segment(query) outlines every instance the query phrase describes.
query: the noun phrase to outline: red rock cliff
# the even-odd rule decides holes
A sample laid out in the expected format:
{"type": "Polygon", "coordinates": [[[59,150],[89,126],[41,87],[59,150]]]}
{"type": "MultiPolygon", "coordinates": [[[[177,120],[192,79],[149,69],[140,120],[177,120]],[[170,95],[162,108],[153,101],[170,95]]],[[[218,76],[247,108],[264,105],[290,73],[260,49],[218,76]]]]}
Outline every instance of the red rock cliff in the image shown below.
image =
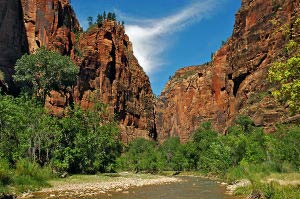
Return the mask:
{"type": "MultiPolygon", "coordinates": [[[[97,27],[88,32],[79,34],[77,42],[74,33],[80,31],[80,26],[73,10],[68,0],[0,0],[0,70],[4,72],[6,78],[11,92],[16,91],[13,85],[11,77],[14,71],[13,67],[17,59],[21,57],[24,53],[31,53],[41,46],[45,46],[50,49],[58,51],[63,55],[69,55],[77,64],[80,69],[79,79],[74,91],[70,96],[65,96],[57,92],[52,92],[52,97],[47,99],[46,107],[50,109],[54,114],[59,115],[63,113],[65,107],[73,100],[77,103],[86,108],[90,106],[95,102],[99,102],[106,103],[110,112],[115,115],[120,124],[122,132],[122,139],[126,142],[136,137],[155,138],[156,134],[154,118],[154,108],[151,88],[149,80],[136,59],[133,54],[131,44],[127,36],[124,31],[124,27],[113,22],[105,22],[101,27],[97,27]]],[[[1,81],[1,87],[4,83],[1,81]]]]}
{"type": "Polygon", "coordinates": [[[176,135],[180,137],[182,141],[186,141],[201,122],[207,121],[211,121],[216,129],[222,132],[231,124],[236,116],[241,114],[251,116],[257,126],[261,126],[270,132],[274,127],[274,123],[278,122],[282,122],[287,119],[288,113],[286,109],[278,104],[270,95],[269,90],[271,86],[267,80],[267,72],[270,65],[280,57],[284,56],[283,51],[284,46],[288,40],[298,35],[297,29],[293,27],[293,24],[300,14],[299,0],[290,0],[286,1],[274,0],[243,0],[240,11],[236,15],[236,20],[232,37],[227,42],[220,50],[215,53],[212,63],[205,66],[190,67],[179,70],[166,86],[160,97],[157,101],[156,110],[156,122],[160,141],[171,135],[176,135]]]}
{"type": "MultiPolygon", "coordinates": [[[[12,0],[0,0],[0,60],[0,69],[4,74],[6,82],[13,88],[13,84],[11,76],[13,74],[15,61],[19,58],[25,53],[28,52],[28,44],[27,40],[25,27],[22,19],[23,15],[22,10],[22,6],[20,1],[12,0]]],[[[7,89],[2,83],[3,89],[7,89]]]]}
{"type": "Polygon", "coordinates": [[[137,137],[155,138],[156,134],[154,118],[154,109],[153,96],[149,79],[134,56],[132,49],[132,45],[122,26],[113,21],[106,21],[99,27],[95,27],[80,36],[78,45],[78,49],[81,56],[78,60],[80,68],[79,82],[75,90],[75,101],[83,107],[90,107],[95,101],[99,101],[108,105],[110,112],[115,115],[120,123],[122,134],[122,140],[127,142],[137,137]]]}
{"type": "Polygon", "coordinates": [[[68,1],[66,0],[0,0],[0,48],[1,52],[0,57],[0,70],[4,72],[8,84],[12,93],[16,92],[16,88],[15,88],[11,77],[14,72],[14,68],[13,67],[17,59],[21,57],[25,53],[33,52],[39,47],[43,46],[60,51],[64,55],[69,55],[73,56],[74,53],[73,46],[75,39],[73,31],[79,30],[79,24],[73,11],[68,1]]]}

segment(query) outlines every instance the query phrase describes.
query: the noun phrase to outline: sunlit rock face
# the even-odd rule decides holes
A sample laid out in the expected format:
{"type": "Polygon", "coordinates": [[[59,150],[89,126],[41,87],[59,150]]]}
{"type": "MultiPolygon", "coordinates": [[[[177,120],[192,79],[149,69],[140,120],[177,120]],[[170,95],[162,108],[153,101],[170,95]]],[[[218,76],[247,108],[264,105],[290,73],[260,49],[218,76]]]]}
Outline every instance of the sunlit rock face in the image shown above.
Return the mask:
{"type": "Polygon", "coordinates": [[[51,49],[59,50],[63,55],[69,55],[73,56],[73,45],[75,41],[74,34],[73,32],[78,31],[80,27],[78,21],[74,12],[68,0],[21,0],[23,12],[23,19],[25,26],[28,44],[30,52],[34,52],[38,47],[45,46],[51,49]]]}
{"type": "Polygon", "coordinates": [[[289,39],[299,38],[299,27],[294,27],[294,23],[300,15],[300,5],[299,0],[284,1],[276,0],[243,0],[241,8],[236,15],[236,20],[232,37],[215,54],[211,63],[208,65],[184,68],[177,71],[175,75],[167,84],[156,104],[156,120],[158,136],[159,140],[163,140],[170,136],[179,136],[182,141],[187,141],[195,129],[203,122],[208,121],[212,122],[214,128],[219,131],[225,133],[228,126],[232,125],[235,118],[239,115],[249,115],[254,121],[256,125],[265,128],[268,133],[274,131],[274,123],[282,122],[289,120],[286,108],[279,105],[269,94],[269,90],[272,86],[267,82],[267,72],[272,63],[279,57],[284,56],[283,48],[289,39]]]}
{"type": "MultiPolygon", "coordinates": [[[[111,21],[104,22],[102,27],[97,27],[86,33],[79,33],[80,26],[73,10],[68,0],[0,0],[0,68],[5,74],[10,93],[19,92],[13,85],[12,78],[15,62],[19,58],[25,53],[32,53],[41,46],[45,46],[49,49],[57,51],[64,55],[70,56],[80,69],[79,79],[73,90],[68,94],[57,92],[51,92],[51,98],[47,98],[46,107],[53,115],[62,116],[65,114],[65,108],[73,102],[79,104],[84,108],[90,108],[94,103],[99,102],[107,104],[111,114],[115,116],[120,125],[122,133],[122,140],[127,142],[137,137],[144,137],[148,139],[156,139],[156,134],[154,116],[154,109],[153,96],[149,80],[133,54],[131,44],[124,30],[123,26],[111,21]]],[[[1,86],[5,85],[1,80],[1,86]]]]}
{"type": "Polygon", "coordinates": [[[81,56],[78,57],[77,62],[80,67],[79,81],[75,89],[75,102],[80,104],[82,107],[87,108],[94,104],[94,102],[101,102],[108,105],[109,110],[117,119],[120,123],[122,134],[122,140],[127,143],[137,137],[151,138],[156,139],[156,133],[154,119],[154,109],[153,96],[149,79],[134,56],[132,49],[132,45],[122,26],[113,21],[106,21],[100,27],[96,27],[85,33],[80,36],[77,46],[81,56]]]}
{"type": "Polygon", "coordinates": [[[12,81],[12,75],[14,72],[14,67],[16,60],[26,53],[32,53],[38,48],[42,46],[57,50],[63,54],[73,56],[74,35],[72,31],[79,30],[79,24],[73,11],[68,1],[64,0],[0,0],[0,48],[1,52],[0,57],[0,68],[5,74],[7,84],[11,93],[16,93],[17,91],[12,81]]]}

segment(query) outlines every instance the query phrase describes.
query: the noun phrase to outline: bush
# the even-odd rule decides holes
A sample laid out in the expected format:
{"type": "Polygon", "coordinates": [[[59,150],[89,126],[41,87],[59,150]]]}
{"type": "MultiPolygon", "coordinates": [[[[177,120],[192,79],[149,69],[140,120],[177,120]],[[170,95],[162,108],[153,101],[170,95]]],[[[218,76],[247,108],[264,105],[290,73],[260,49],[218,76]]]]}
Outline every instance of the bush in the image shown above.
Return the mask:
{"type": "Polygon", "coordinates": [[[137,172],[144,171],[153,173],[158,171],[159,170],[158,161],[159,163],[158,155],[156,151],[156,145],[154,141],[149,141],[142,138],[137,138],[137,139],[131,142],[127,148],[125,154],[122,155],[118,161],[119,165],[119,168],[133,171],[137,172]]]}
{"type": "Polygon", "coordinates": [[[12,180],[12,174],[9,167],[9,163],[3,159],[1,159],[0,162],[0,186],[5,186],[10,184],[12,180]]]}
{"type": "Polygon", "coordinates": [[[56,139],[58,146],[54,151],[54,156],[52,159],[52,164],[56,169],[59,172],[67,171],[73,173],[84,173],[93,174],[97,172],[114,172],[115,162],[116,158],[120,155],[121,147],[119,139],[119,130],[116,123],[111,119],[106,111],[106,107],[102,104],[96,104],[93,109],[88,110],[84,110],[79,107],[69,110],[68,115],[60,120],[59,123],[62,130],[60,135],[56,139]]]}

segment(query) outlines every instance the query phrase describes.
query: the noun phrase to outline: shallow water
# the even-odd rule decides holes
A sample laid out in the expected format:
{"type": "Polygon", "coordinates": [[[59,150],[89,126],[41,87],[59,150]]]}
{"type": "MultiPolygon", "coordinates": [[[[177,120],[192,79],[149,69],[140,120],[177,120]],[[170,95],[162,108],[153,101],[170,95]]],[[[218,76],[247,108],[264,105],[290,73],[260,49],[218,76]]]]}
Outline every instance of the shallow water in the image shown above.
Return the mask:
{"type": "Polygon", "coordinates": [[[182,177],[183,181],[179,183],[173,183],[164,185],[154,186],[147,186],[139,188],[133,188],[128,190],[129,193],[110,193],[113,195],[107,198],[120,199],[233,199],[234,197],[225,194],[225,187],[220,185],[213,181],[206,179],[195,177],[182,177]]]}
{"type": "Polygon", "coordinates": [[[179,182],[161,185],[153,185],[149,186],[139,187],[132,188],[118,192],[110,192],[103,194],[96,195],[90,196],[92,195],[78,194],[77,196],[65,194],[61,195],[58,193],[52,196],[46,193],[40,194],[34,194],[34,198],[59,198],[66,199],[68,198],[73,199],[77,198],[98,199],[234,199],[234,197],[226,194],[226,187],[208,179],[201,178],[197,177],[178,177],[183,181],[179,182]]]}

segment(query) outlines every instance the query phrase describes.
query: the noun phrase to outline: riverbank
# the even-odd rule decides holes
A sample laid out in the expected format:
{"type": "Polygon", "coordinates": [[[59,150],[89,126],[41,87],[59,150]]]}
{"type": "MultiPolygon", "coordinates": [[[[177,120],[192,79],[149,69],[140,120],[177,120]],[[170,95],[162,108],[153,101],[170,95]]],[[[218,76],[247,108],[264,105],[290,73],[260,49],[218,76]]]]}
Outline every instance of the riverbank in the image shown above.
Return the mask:
{"type": "Polygon", "coordinates": [[[26,193],[18,197],[19,198],[70,198],[91,197],[97,195],[110,196],[110,192],[119,192],[126,193],[129,188],[145,186],[150,185],[160,185],[164,184],[180,182],[180,179],[172,177],[163,176],[147,174],[136,174],[124,172],[118,174],[111,174],[89,175],[76,175],[72,176],[62,179],[56,179],[49,181],[51,188],[44,188],[39,191],[31,193],[26,193]]]}
{"type": "MultiPolygon", "coordinates": [[[[233,176],[232,172],[221,176],[209,174],[198,172],[182,172],[177,175],[180,176],[195,176],[212,180],[225,187],[226,187],[226,194],[236,196],[239,198],[242,198],[253,199],[251,198],[260,199],[270,198],[275,199],[300,199],[300,172],[291,172],[281,173],[266,171],[258,171],[256,172],[247,170],[249,171],[245,173],[239,171],[239,176],[236,172],[233,176]]],[[[173,172],[166,172],[167,175],[173,172]]]]}

